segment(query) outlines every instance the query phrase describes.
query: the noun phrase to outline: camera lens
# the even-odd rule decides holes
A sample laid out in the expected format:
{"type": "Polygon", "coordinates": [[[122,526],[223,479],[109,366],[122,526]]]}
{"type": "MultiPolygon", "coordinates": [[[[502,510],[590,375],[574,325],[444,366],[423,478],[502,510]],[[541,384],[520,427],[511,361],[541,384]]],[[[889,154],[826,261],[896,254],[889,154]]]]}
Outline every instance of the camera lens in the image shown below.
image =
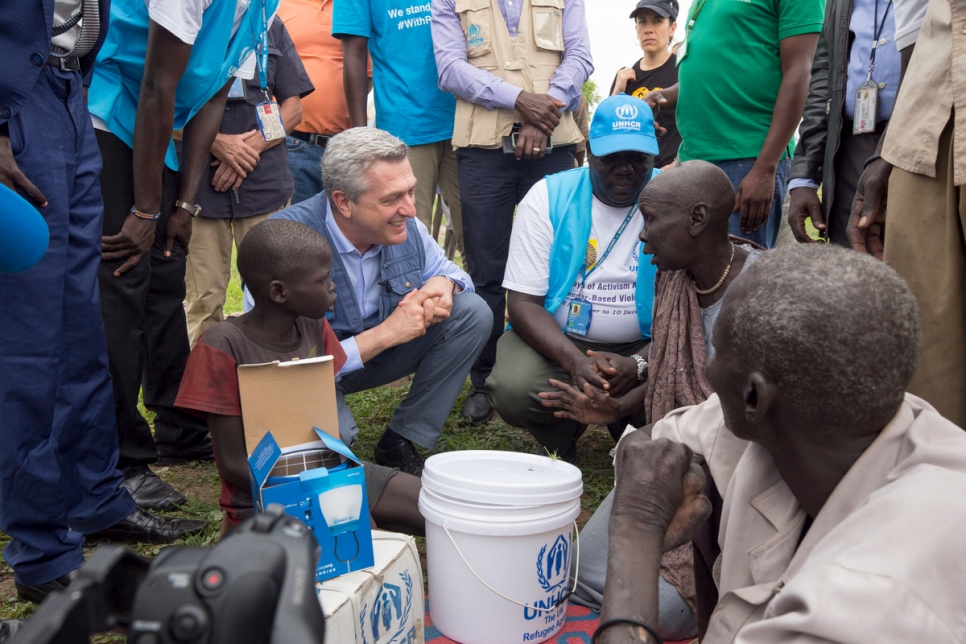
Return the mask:
{"type": "Polygon", "coordinates": [[[205,609],[197,604],[184,604],[175,611],[170,620],[169,629],[172,638],[180,642],[191,642],[197,640],[204,634],[207,627],[208,617],[205,609]]]}

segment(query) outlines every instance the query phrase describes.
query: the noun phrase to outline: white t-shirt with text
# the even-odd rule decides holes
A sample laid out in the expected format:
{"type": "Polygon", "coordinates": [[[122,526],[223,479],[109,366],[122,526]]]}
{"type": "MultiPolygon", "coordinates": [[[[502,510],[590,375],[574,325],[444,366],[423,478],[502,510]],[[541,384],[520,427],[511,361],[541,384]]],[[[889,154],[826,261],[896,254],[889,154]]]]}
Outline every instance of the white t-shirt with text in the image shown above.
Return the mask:
{"type": "MultiPolygon", "coordinates": [[[[584,285],[583,299],[592,303],[593,311],[590,326],[584,339],[595,342],[612,343],[632,342],[642,338],[635,305],[635,294],[640,245],[639,236],[643,226],[643,219],[637,207],[610,207],[594,197],[592,205],[593,222],[590,243],[595,246],[597,258],[601,257],[631,209],[634,214],[608,256],[589,274],[584,285]]],[[[549,290],[550,254],[553,241],[553,227],[549,217],[549,200],[546,181],[542,180],[533,187],[519,204],[512,232],[503,287],[532,296],[545,296],[549,290]]],[[[579,274],[567,298],[553,315],[562,329],[566,328],[570,299],[578,296],[580,289],[579,274]]]]}

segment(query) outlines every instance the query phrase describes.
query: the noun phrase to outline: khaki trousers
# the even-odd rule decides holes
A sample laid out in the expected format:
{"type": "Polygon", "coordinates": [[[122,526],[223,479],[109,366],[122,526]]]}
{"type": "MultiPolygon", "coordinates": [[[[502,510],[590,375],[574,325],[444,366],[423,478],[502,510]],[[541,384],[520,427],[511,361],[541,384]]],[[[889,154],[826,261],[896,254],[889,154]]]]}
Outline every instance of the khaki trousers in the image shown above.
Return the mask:
{"type": "Polygon", "coordinates": [[[417,183],[415,196],[417,216],[432,233],[433,229],[433,212],[437,185],[450,211],[452,228],[456,238],[456,246],[462,254],[463,246],[462,218],[456,153],[452,146],[451,139],[410,147],[409,157],[417,183]]]}
{"type": "Polygon", "coordinates": [[[966,226],[966,187],[955,185],[953,178],[952,119],[940,138],[936,179],[894,168],[890,180],[884,258],[908,283],[919,304],[922,329],[921,359],[908,391],[927,400],[945,417],[966,429],[966,242],[963,237],[966,226]]]}
{"type": "Polygon", "coordinates": [[[190,344],[192,348],[204,331],[224,319],[223,309],[231,273],[232,242],[238,248],[249,230],[269,217],[270,213],[241,218],[212,218],[200,216],[193,219],[185,275],[186,292],[185,309],[190,344]]]}

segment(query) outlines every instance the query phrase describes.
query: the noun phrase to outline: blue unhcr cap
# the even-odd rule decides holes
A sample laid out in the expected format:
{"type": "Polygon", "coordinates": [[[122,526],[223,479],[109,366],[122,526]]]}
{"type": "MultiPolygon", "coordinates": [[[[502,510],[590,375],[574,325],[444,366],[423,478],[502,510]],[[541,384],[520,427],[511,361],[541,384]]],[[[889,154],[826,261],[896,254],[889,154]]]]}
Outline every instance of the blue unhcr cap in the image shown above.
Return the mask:
{"type": "Polygon", "coordinates": [[[592,153],[598,157],[624,151],[633,151],[656,155],[659,151],[655,133],[653,112],[648,104],[642,100],[625,94],[608,97],[596,107],[589,133],[588,142],[592,153]]]}

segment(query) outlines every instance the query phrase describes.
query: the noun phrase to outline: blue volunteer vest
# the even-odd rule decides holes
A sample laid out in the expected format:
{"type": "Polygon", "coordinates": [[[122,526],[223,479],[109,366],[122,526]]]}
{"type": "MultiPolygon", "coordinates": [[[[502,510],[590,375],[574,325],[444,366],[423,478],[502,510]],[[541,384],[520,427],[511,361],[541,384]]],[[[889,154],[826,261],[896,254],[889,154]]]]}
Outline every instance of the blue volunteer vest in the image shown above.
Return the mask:
{"type": "Polygon", "coordinates": [[[396,308],[398,304],[408,292],[423,285],[423,271],[425,264],[425,253],[415,219],[407,220],[407,238],[403,243],[392,246],[385,246],[379,251],[380,271],[378,278],[381,294],[378,314],[363,319],[354,289],[340,255],[335,249],[335,245],[326,225],[328,206],[327,196],[324,191],[311,198],[272,215],[269,219],[286,219],[301,223],[315,230],[324,236],[333,250],[333,263],[331,275],[336,287],[337,297],[333,313],[327,316],[331,327],[340,341],[358,334],[383,322],[396,308]]]}
{"type": "MultiPolygon", "coordinates": [[[[554,174],[546,177],[549,202],[549,216],[555,233],[550,253],[550,268],[548,290],[544,303],[545,309],[553,315],[566,299],[585,261],[586,251],[592,228],[592,187],[588,166],[554,174]]],[[[640,258],[635,293],[635,304],[640,328],[644,338],[650,338],[656,267],[645,260],[642,243],[639,250],[640,258]]],[[[651,176],[656,176],[660,171],[655,169],[651,176]]]]}
{"type": "MultiPolygon", "coordinates": [[[[97,58],[88,95],[89,112],[104,121],[111,132],[133,148],[134,125],[146,53],[150,19],[146,0],[112,0],[108,33],[97,58]]],[[[242,19],[236,32],[232,35],[237,0],[214,0],[204,12],[201,28],[193,45],[188,64],[176,90],[173,129],[182,129],[204,104],[223,87],[254,50],[255,38],[260,27],[261,2],[252,2],[242,19]]],[[[179,169],[173,141],[168,146],[165,163],[172,170],[179,169]]],[[[279,0],[264,0],[268,17],[275,13],[279,0]]]]}

